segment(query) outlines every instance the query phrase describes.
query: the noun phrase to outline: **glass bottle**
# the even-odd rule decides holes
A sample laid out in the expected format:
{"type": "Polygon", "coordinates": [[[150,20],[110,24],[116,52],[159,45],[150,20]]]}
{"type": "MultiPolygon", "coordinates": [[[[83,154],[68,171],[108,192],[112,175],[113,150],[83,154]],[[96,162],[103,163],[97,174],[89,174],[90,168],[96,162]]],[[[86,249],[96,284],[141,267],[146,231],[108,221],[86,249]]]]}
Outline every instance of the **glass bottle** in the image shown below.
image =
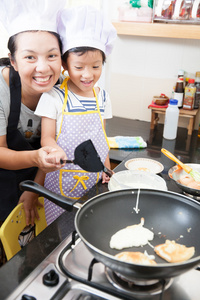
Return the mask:
{"type": "Polygon", "coordinates": [[[174,99],[178,100],[178,106],[180,109],[183,105],[184,88],[184,78],[182,77],[178,77],[175,88],[174,95],[174,99]]]}
{"type": "Polygon", "coordinates": [[[188,84],[185,88],[184,98],[183,105],[183,109],[192,110],[194,108],[195,92],[196,92],[195,81],[194,79],[190,78],[188,82],[188,84]]]}
{"type": "Polygon", "coordinates": [[[200,72],[198,72],[200,71],[196,72],[195,79],[196,92],[195,94],[194,109],[198,109],[199,108],[200,100],[200,72]]]}

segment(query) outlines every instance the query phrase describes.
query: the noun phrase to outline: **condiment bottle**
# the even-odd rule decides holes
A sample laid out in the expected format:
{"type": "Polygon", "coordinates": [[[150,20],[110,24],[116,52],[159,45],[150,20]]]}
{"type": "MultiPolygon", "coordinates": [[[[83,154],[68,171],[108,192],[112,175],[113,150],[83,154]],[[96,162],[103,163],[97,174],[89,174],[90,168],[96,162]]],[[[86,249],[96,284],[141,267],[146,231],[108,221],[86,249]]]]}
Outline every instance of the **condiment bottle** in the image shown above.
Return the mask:
{"type": "Polygon", "coordinates": [[[196,72],[195,79],[196,92],[195,94],[194,109],[198,109],[200,104],[200,72],[196,72]]]}
{"type": "Polygon", "coordinates": [[[178,100],[176,99],[170,99],[167,109],[166,109],[164,126],[163,137],[166,139],[172,140],[176,138],[177,134],[178,121],[179,117],[178,100]]]}
{"type": "Polygon", "coordinates": [[[177,80],[174,93],[174,99],[178,100],[178,106],[180,109],[183,105],[184,88],[184,79],[183,77],[179,77],[177,80]]]}
{"type": "Polygon", "coordinates": [[[184,99],[183,105],[183,109],[192,110],[194,106],[195,97],[196,89],[195,84],[195,80],[191,78],[190,78],[188,82],[188,84],[185,88],[184,99]]]}

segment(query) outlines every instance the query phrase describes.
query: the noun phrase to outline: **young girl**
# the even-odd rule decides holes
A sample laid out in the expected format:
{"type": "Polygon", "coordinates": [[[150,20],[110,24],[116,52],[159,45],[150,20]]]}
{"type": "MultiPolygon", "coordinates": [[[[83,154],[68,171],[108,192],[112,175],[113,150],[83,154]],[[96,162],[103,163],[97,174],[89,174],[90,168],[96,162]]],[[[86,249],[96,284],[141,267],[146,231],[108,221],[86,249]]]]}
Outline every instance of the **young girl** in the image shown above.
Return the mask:
{"type": "MultiPolygon", "coordinates": [[[[48,145],[57,148],[57,155],[55,163],[59,162],[61,157],[66,153],[68,159],[73,160],[75,148],[84,141],[91,139],[102,161],[106,167],[110,168],[109,156],[108,155],[109,148],[105,131],[105,119],[112,117],[111,105],[108,93],[95,85],[101,76],[102,70],[106,55],[110,54],[116,35],[116,31],[110,22],[108,22],[101,12],[89,6],[82,6],[60,12],[58,24],[58,31],[61,37],[63,44],[63,68],[68,71],[69,76],[63,82],[61,86],[53,88],[49,93],[43,94],[40,100],[35,113],[42,116],[42,137],[41,142],[43,146],[48,145]]],[[[83,170],[77,165],[71,164],[67,164],[60,170],[47,174],[45,180],[45,187],[52,191],[66,196],[76,200],[80,198],[88,190],[102,178],[102,183],[109,182],[109,177],[104,173],[90,173],[83,170]]],[[[45,207],[47,224],[51,223],[64,210],[47,200],[45,200],[45,207]]]]}

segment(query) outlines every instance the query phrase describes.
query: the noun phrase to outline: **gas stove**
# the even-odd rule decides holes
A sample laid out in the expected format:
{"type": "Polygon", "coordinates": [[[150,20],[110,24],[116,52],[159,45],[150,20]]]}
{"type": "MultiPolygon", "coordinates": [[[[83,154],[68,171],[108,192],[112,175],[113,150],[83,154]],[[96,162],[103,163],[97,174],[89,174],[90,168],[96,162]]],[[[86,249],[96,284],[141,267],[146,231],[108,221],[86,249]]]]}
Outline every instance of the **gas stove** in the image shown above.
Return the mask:
{"type": "Polygon", "coordinates": [[[200,272],[194,269],[187,272],[178,277],[164,281],[145,281],[137,280],[130,282],[114,273],[101,263],[96,261],[83,243],[77,235],[73,233],[64,240],[17,288],[6,300],[77,300],[99,300],[104,299],[115,300],[120,299],[171,300],[198,300],[200,296],[200,272]]]}

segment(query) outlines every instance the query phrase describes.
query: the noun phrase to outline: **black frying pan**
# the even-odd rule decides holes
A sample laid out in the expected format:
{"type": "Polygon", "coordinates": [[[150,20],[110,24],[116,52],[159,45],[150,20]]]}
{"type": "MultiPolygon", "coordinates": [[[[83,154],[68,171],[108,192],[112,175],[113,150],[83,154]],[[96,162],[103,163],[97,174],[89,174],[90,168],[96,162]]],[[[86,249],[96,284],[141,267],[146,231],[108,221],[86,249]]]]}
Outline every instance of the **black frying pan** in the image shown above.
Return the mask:
{"type": "MultiPolygon", "coordinates": [[[[200,262],[200,241],[199,237],[200,219],[200,204],[194,200],[190,200],[188,197],[172,192],[141,189],[140,194],[139,207],[140,211],[137,215],[133,209],[136,205],[136,201],[138,190],[133,189],[105,193],[95,197],[86,202],[78,211],[75,218],[75,227],[80,237],[95,258],[114,271],[130,279],[154,279],[169,278],[177,276],[197,266],[200,262]],[[123,262],[115,259],[114,255],[120,251],[114,250],[109,247],[109,243],[111,236],[119,230],[129,225],[140,223],[141,216],[146,220],[144,226],[154,232],[154,240],[150,243],[154,246],[163,243],[167,239],[176,241],[189,247],[195,246],[195,253],[194,257],[187,261],[179,263],[168,263],[157,256],[149,245],[142,247],[135,247],[122,250],[133,251],[142,251],[147,250],[148,254],[154,254],[156,257],[157,266],[147,266],[123,262]]],[[[68,210],[74,205],[74,201],[51,192],[35,183],[31,181],[25,181],[20,184],[20,188],[24,191],[26,190],[35,192],[46,197],[58,205],[68,210]]]]}
{"type": "MultiPolygon", "coordinates": [[[[200,197],[200,189],[197,189],[191,188],[187,186],[180,183],[180,177],[187,175],[189,175],[182,169],[178,169],[176,164],[175,166],[171,167],[168,172],[169,178],[175,181],[175,182],[181,190],[185,193],[196,197],[200,197]]],[[[187,163],[186,165],[189,166],[199,172],[200,170],[200,164],[187,163]]]]}

